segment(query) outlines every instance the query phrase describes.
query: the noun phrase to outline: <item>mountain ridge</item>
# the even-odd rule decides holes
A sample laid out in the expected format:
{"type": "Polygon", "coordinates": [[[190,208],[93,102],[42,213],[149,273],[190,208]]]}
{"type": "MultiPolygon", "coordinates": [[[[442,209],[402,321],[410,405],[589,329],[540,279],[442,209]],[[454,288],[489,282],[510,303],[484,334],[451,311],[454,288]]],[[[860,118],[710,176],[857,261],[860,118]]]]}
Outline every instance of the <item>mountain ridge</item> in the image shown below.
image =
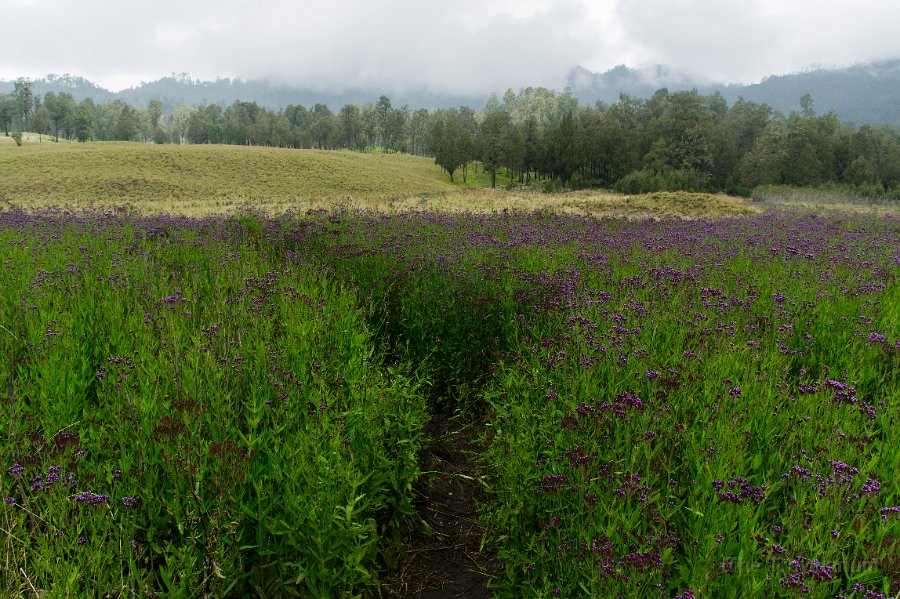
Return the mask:
{"type": "Polygon", "coordinates": [[[575,67],[566,82],[579,101],[591,103],[598,101],[612,103],[623,93],[642,98],[650,97],[656,90],[664,87],[672,91],[696,89],[703,94],[720,93],[732,105],[740,96],[747,100],[770,105],[773,109],[786,113],[800,109],[799,98],[805,94],[812,95],[815,110],[819,113],[836,112],[842,120],[858,125],[868,124],[900,126],[900,57],[856,64],[849,67],[837,68],[818,68],[796,73],[766,76],[760,82],[749,84],[726,84],[697,80],[663,65],[655,65],[642,69],[632,69],[622,64],[602,73],[596,73],[582,67],[575,67]]]}
{"type": "MultiPolygon", "coordinates": [[[[583,103],[614,102],[623,94],[646,99],[662,87],[672,91],[696,89],[703,94],[720,93],[731,105],[739,98],[770,105],[773,109],[786,113],[799,109],[799,98],[806,93],[812,95],[815,110],[821,114],[834,110],[842,120],[855,124],[900,126],[900,58],[860,63],[844,68],[818,68],[796,73],[768,76],[753,84],[724,84],[696,78],[664,65],[654,65],[640,69],[620,65],[601,73],[578,66],[570,70],[565,82],[573,95],[583,103]]],[[[87,97],[103,103],[118,99],[136,106],[144,106],[151,99],[160,99],[166,112],[183,102],[194,105],[213,104],[227,105],[237,101],[254,101],[270,109],[279,109],[291,104],[309,106],[322,102],[335,110],[348,103],[363,105],[375,101],[382,95],[388,95],[395,106],[408,105],[412,108],[439,108],[464,105],[482,107],[490,95],[465,95],[431,91],[423,88],[404,91],[381,90],[350,86],[343,90],[320,90],[312,86],[292,85],[263,80],[219,78],[213,81],[196,80],[184,73],[174,74],[117,92],[108,90],[82,77],[70,75],[50,75],[33,81],[35,94],[68,92],[78,101],[87,97]]],[[[0,94],[12,91],[14,82],[0,80],[0,94]]]]}

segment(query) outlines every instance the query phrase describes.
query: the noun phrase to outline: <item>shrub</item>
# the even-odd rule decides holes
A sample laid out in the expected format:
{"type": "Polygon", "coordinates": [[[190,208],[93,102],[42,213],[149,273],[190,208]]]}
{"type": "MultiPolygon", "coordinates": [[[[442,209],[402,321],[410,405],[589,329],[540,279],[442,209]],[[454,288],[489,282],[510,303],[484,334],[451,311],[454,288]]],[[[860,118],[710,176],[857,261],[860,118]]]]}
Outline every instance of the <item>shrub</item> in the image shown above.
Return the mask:
{"type": "Polygon", "coordinates": [[[628,194],[638,194],[662,191],[689,191],[693,192],[709,190],[709,186],[704,175],[696,172],[671,170],[663,171],[644,170],[633,171],[617,181],[614,186],[615,191],[628,194]]]}

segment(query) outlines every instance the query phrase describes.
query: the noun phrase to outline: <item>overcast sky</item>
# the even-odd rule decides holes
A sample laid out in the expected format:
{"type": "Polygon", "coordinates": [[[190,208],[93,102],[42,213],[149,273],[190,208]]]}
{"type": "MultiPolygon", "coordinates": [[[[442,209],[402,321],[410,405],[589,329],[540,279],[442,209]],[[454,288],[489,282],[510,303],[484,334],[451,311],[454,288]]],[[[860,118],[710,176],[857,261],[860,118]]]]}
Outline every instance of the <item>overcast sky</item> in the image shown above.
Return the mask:
{"type": "Polygon", "coordinates": [[[83,76],[114,91],[182,71],[202,80],[220,77],[269,78],[321,89],[365,86],[397,91],[416,88],[462,93],[484,93],[531,85],[561,88],[569,70],[578,64],[598,72],[623,64],[634,67],[663,64],[699,77],[721,82],[754,82],[766,75],[794,72],[816,65],[845,66],[862,61],[900,56],[900,3],[895,0],[605,0],[323,0],[157,0],[151,3],[126,0],[3,0],[0,46],[0,79],[68,73],[83,76]]]}

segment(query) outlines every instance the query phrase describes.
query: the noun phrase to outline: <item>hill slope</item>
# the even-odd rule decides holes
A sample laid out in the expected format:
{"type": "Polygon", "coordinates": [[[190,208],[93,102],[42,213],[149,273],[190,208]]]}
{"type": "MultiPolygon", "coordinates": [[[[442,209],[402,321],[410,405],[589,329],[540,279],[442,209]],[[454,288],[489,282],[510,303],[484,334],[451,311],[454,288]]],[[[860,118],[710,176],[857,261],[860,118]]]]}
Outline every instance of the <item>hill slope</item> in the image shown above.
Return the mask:
{"type": "Polygon", "coordinates": [[[28,208],[47,206],[76,207],[131,204],[149,212],[176,212],[184,214],[227,212],[243,205],[266,211],[281,211],[290,207],[314,208],[321,206],[333,207],[342,201],[352,201],[362,206],[379,205],[392,200],[443,194],[456,189],[431,159],[402,155],[365,154],[341,151],[324,151],[226,146],[191,146],[114,143],[60,144],[29,144],[17,149],[12,143],[0,145],[0,194],[15,205],[28,208]]]}
{"type": "Polygon", "coordinates": [[[705,194],[675,193],[628,196],[601,191],[584,191],[548,195],[525,189],[490,189],[488,176],[473,165],[466,184],[458,176],[453,184],[431,159],[398,154],[384,155],[339,151],[299,150],[236,146],[194,145],[187,146],[105,142],[60,144],[31,142],[18,149],[8,138],[0,137],[0,212],[14,207],[29,210],[53,207],[75,210],[129,207],[143,213],[181,214],[195,216],[230,213],[247,207],[272,214],[313,209],[333,210],[342,206],[389,211],[461,211],[544,210],[609,217],[640,218],[696,218],[745,214],[761,212],[750,200],[705,194]]]}

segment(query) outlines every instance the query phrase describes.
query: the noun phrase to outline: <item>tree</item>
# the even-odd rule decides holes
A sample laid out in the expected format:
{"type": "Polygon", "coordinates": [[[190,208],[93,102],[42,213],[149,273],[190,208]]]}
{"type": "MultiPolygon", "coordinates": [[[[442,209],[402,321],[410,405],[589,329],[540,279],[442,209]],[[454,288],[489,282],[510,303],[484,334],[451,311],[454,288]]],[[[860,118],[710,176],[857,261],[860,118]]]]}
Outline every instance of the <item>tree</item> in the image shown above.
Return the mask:
{"type": "Polygon", "coordinates": [[[408,127],[408,132],[410,145],[409,148],[410,153],[417,155],[423,155],[431,151],[428,136],[428,123],[430,116],[427,109],[421,108],[413,113],[409,120],[408,127]]]}
{"type": "Polygon", "coordinates": [[[431,136],[434,149],[435,163],[449,174],[452,183],[454,180],[454,174],[465,161],[465,150],[464,133],[459,111],[455,109],[446,110],[442,109],[436,112],[433,116],[431,126],[431,136]]]}
{"type": "Polygon", "coordinates": [[[252,141],[254,125],[260,114],[261,109],[255,102],[236,101],[225,110],[223,117],[224,123],[224,140],[228,143],[242,145],[250,145],[252,141]]]}
{"type": "Polygon", "coordinates": [[[779,183],[783,182],[782,166],[785,161],[784,141],[787,134],[784,120],[773,120],[755,140],[750,150],[742,156],[738,165],[738,179],[744,185],[750,188],[765,184],[779,183]]]}
{"type": "Polygon", "coordinates": [[[72,118],[72,133],[77,140],[81,142],[85,142],[91,140],[95,133],[94,127],[95,119],[96,106],[94,102],[91,98],[87,98],[78,103],[72,118]]]}
{"type": "Polygon", "coordinates": [[[199,108],[199,109],[190,115],[187,131],[187,139],[193,144],[223,143],[223,121],[222,110],[220,106],[214,104],[199,108]]]}
{"type": "Polygon", "coordinates": [[[854,185],[874,184],[877,183],[877,173],[873,164],[863,156],[859,156],[848,165],[844,172],[843,178],[845,182],[854,185]]]}
{"type": "Polygon", "coordinates": [[[674,151],[676,170],[698,173],[703,181],[708,178],[712,171],[714,161],[708,145],[704,128],[699,125],[685,130],[674,151]]]}
{"type": "Polygon", "coordinates": [[[53,126],[53,130],[57,143],[59,140],[59,135],[60,129],[64,129],[68,132],[71,127],[71,120],[75,112],[76,107],[75,102],[71,94],[64,92],[57,95],[52,92],[48,92],[44,98],[44,105],[53,126]]]}
{"type": "Polygon", "coordinates": [[[341,142],[345,148],[365,150],[365,139],[363,133],[363,125],[361,112],[359,106],[355,104],[346,104],[341,109],[338,116],[341,142]]]}
{"type": "Polygon", "coordinates": [[[530,183],[530,174],[539,164],[542,152],[542,141],[537,119],[535,115],[532,114],[527,116],[523,126],[523,143],[524,147],[523,166],[525,173],[526,184],[530,183]]]}
{"type": "Polygon", "coordinates": [[[406,136],[407,126],[409,118],[409,109],[407,105],[401,108],[392,110],[388,118],[388,126],[385,137],[385,151],[392,150],[405,151],[405,145],[404,141],[406,136]]]}
{"type": "Polygon", "coordinates": [[[10,126],[17,113],[16,101],[12,95],[0,95],[0,126],[4,131],[5,135],[9,137],[10,126]]]}
{"type": "Polygon", "coordinates": [[[310,147],[311,145],[309,130],[312,116],[307,108],[301,105],[288,105],[285,110],[284,113],[291,125],[291,133],[292,143],[294,147],[310,147]]]}
{"type": "Polygon", "coordinates": [[[33,85],[29,79],[23,78],[19,78],[14,83],[14,89],[13,96],[15,99],[18,116],[21,120],[21,129],[28,129],[29,118],[33,111],[34,106],[33,85]]]}
{"type": "Polygon", "coordinates": [[[334,115],[327,105],[320,103],[316,103],[312,110],[312,118],[310,126],[310,133],[316,148],[321,149],[327,149],[331,147],[337,125],[334,115]]]}
{"type": "Polygon", "coordinates": [[[32,115],[32,129],[39,134],[39,142],[42,142],[42,135],[50,133],[51,125],[49,116],[46,109],[43,104],[42,99],[40,95],[34,96],[34,101],[32,115]]]}
{"type": "Polygon", "coordinates": [[[813,106],[813,100],[812,96],[808,92],[800,97],[801,115],[805,118],[811,118],[815,116],[815,112],[813,106]]]}
{"type": "Polygon", "coordinates": [[[175,108],[172,113],[171,116],[173,127],[177,136],[177,143],[184,143],[191,114],[197,110],[187,103],[183,103],[175,108]]]}
{"type": "Polygon", "coordinates": [[[525,145],[524,128],[522,124],[511,123],[507,130],[506,137],[504,141],[504,163],[507,168],[510,179],[510,186],[513,182],[513,178],[518,174],[519,182],[523,182],[523,176],[525,157],[525,145]]]}
{"type": "Polygon", "coordinates": [[[375,106],[375,112],[377,116],[377,126],[381,144],[385,152],[388,150],[389,137],[391,125],[391,115],[393,111],[390,99],[385,95],[381,95],[375,106]]]}
{"type": "Polygon", "coordinates": [[[745,100],[743,97],[739,97],[729,111],[726,117],[726,123],[730,133],[735,141],[737,152],[741,155],[746,154],[751,148],[757,138],[764,131],[772,116],[772,108],[765,104],[759,104],[745,100]]]}
{"type": "Polygon", "coordinates": [[[379,126],[378,120],[379,116],[374,104],[368,103],[362,109],[361,115],[363,126],[363,132],[366,140],[366,144],[369,148],[378,144],[379,126]]]}
{"type": "Polygon", "coordinates": [[[140,120],[137,112],[130,104],[123,103],[116,122],[115,129],[115,139],[125,141],[132,141],[138,134],[140,130],[140,120]]]}
{"type": "Polygon", "coordinates": [[[468,107],[463,106],[456,113],[456,119],[458,123],[458,150],[461,160],[463,182],[467,181],[467,174],[468,162],[480,159],[480,148],[478,143],[479,131],[479,126],[476,119],[476,114],[474,110],[468,107]]]}
{"type": "Polygon", "coordinates": [[[545,169],[555,178],[559,178],[563,183],[567,183],[578,167],[582,163],[578,145],[578,125],[572,112],[566,112],[559,121],[552,124],[548,131],[545,161],[545,169]]]}
{"type": "Polygon", "coordinates": [[[491,187],[496,188],[496,179],[497,169],[505,162],[507,155],[507,139],[509,130],[511,126],[511,118],[508,112],[499,109],[485,115],[481,126],[482,138],[482,153],[481,157],[484,170],[491,175],[491,187]]]}
{"type": "Polygon", "coordinates": [[[151,131],[155,131],[159,125],[159,123],[162,113],[162,102],[158,99],[153,99],[148,102],[147,112],[151,131]]]}

